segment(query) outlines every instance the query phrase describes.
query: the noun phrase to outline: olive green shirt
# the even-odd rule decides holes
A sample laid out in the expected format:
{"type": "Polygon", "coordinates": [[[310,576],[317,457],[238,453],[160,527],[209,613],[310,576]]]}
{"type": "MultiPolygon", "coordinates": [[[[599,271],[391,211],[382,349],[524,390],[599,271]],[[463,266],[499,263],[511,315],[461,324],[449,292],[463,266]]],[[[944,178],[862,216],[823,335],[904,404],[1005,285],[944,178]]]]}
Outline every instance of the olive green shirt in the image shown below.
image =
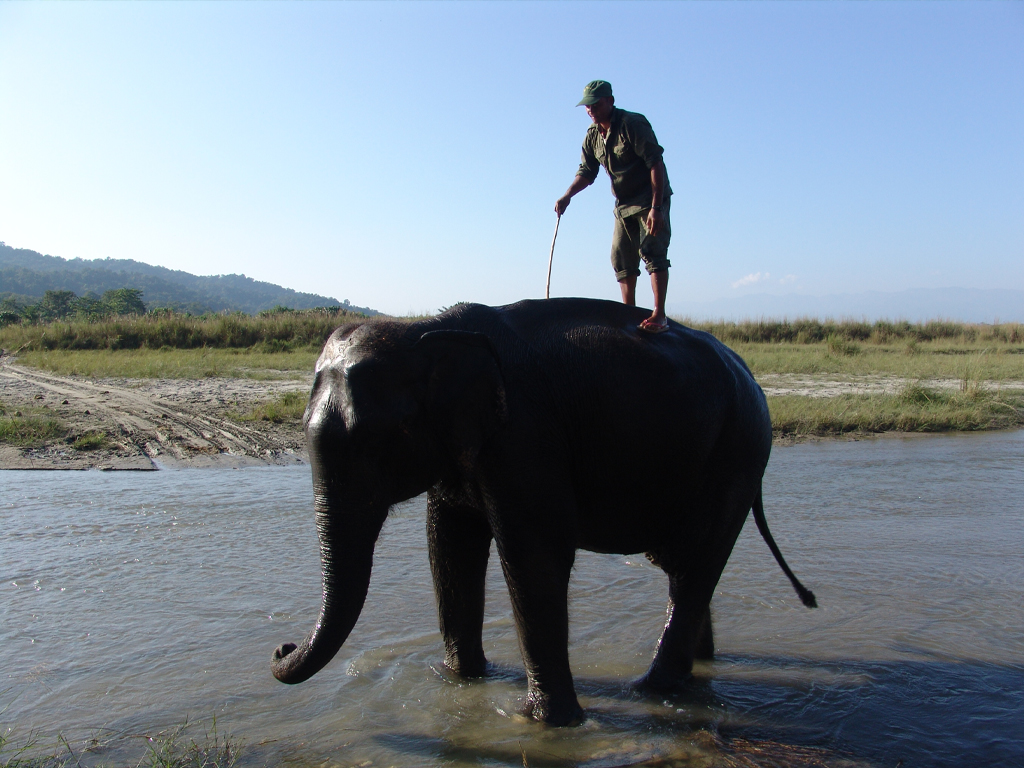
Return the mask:
{"type": "MultiPolygon", "coordinates": [[[[600,167],[604,167],[610,178],[613,194],[616,200],[616,213],[620,216],[630,216],[650,207],[653,193],[650,170],[662,157],[664,150],[658,143],[652,128],[646,118],[641,114],[613,108],[610,127],[606,136],[602,136],[598,124],[591,124],[583,142],[581,163],[576,174],[593,184],[600,167]]],[[[672,194],[666,173],[666,185],[663,195],[667,197],[672,194]]]]}

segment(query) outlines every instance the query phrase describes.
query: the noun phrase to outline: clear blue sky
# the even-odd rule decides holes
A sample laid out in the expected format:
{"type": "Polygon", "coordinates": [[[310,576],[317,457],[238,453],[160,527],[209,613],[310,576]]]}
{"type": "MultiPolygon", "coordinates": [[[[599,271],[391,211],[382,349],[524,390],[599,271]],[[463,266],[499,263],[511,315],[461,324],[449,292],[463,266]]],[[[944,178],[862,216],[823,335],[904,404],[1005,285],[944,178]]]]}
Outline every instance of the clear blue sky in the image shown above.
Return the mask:
{"type": "MultiPolygon", "coordinates": [[[[685,313],[687,302],[759,292],[815,294],[948,286],[1024,289],[1024,3],[201,3],[36,3],[0,2],[0,241],[68,258],[129,258],[201,274],[239,273],[395,313],[430,311],[463,300],[497,304],[543,295],[555,200],[573,179],[588,118],[576,105],[585,82],[600,77],[613,83],[618,106],[647,115],[663,147],[673,189],[670,312],[685,313]]],[[[562,222],[555,254],[552,294],[618,298],[609,258],[612,199],[605,174],[573,201],[562,222]]],[[[646,284],[637,297],[649,306],[646,284]]]]}

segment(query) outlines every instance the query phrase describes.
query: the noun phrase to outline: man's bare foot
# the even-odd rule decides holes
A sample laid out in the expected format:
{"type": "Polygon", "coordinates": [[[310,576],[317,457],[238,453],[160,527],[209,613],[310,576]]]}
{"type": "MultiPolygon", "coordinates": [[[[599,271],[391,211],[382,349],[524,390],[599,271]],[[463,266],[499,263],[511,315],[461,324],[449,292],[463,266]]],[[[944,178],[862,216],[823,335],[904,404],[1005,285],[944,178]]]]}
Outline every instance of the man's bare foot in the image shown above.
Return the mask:
{"type": "Polygon", "coordinates": [[[651,334],[659,334],[669,330],[669,323],[668,318],[664,315],[653,315],[640,323],[638,329],[651,334]]]}

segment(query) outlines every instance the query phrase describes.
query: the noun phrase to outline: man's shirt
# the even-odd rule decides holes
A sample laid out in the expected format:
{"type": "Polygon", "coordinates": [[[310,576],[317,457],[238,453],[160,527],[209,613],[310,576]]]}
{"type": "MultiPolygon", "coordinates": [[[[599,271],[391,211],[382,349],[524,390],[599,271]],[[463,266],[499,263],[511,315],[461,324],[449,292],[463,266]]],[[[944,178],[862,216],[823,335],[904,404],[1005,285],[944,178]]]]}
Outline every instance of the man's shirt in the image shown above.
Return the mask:
{"type": "MultiPolygon", "coordinates": [[[[630,216],[650,207],[652,202],[651,167],[663,157],[663,152],[647,119],[641,114],[613,108],[610,127],[606,136],[602,136],[598,124],[592,124],[589,128],[583,143],[581,164],[576,174],[592,183],[598,174],[599,167],[604,167],[610,178],[613,194],[616,199],[616,213],[621,216],[630,216]]],[[[672,195],[666,172],[666,185],[663,196],[672,195]]]]}

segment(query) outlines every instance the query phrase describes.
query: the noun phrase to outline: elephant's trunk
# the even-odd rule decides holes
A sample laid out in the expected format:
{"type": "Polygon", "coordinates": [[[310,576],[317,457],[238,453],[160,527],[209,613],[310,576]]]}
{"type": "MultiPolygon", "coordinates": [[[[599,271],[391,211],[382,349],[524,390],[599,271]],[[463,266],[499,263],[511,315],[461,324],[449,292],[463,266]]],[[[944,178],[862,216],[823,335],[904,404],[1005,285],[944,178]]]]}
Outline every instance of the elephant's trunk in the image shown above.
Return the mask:
{"type": "Polygon", "coordinates": [[[275,650],[272,661],[272,672],[278,680],[291,685],[304,682],[329,663],[344,643],[359,617],[367,592],[371,573],[374,545],[386,515],[386,509],[380,514],[340,514],[317,506],[316,525],[320,543],[323,579],[323,593],[321,609],[316,624],[300,644],[286,643],[275,650]]]}

